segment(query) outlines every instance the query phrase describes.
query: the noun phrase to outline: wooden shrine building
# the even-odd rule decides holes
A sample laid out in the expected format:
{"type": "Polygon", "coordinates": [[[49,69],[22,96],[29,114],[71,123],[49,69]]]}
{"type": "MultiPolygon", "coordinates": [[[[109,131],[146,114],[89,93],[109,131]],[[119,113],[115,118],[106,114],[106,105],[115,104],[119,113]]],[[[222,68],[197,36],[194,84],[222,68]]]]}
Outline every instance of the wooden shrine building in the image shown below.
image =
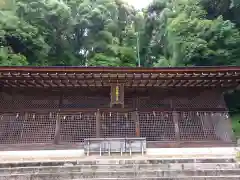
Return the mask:
{"type": "Polygon", "coordinates": [[[80,144],[87,138],[146,137],[148,147],[178,147],[201,146],[214,146],[229,145],[233,143],[233,136],[229,117],[223,94],[228,91],[239,87],[240,81],[240,67],[197,67],[175,68],[124,68],[102,67],[0,67],[0,84],[1,88],[0,97],[0,147],[19,146],[27,147],[42,144],[46,146],[54,144],[60,145],[65,144],[80,144]]]}

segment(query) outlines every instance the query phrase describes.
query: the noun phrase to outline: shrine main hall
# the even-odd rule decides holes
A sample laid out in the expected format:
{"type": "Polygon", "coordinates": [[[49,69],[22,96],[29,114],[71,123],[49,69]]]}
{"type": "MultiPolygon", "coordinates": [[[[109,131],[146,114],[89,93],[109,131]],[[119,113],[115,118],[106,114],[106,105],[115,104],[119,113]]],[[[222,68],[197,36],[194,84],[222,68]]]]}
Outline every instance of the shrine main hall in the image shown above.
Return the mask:
{"type": "Polygon", "coordinates": [[[227,106],[224,100],[224,93],[239,88],[240,80],[240,67],[193,67],[161,68],[130,68],[98,67],[0,67],[0,148],[33,148],[41,145],[45,147],[52,146],[56,147],[61,146],[72,147],[76,145],[81,146],[87,138],[145,138],[147,147],[169,147],[228,146],[234,144],[234,138],[227,106]]]}

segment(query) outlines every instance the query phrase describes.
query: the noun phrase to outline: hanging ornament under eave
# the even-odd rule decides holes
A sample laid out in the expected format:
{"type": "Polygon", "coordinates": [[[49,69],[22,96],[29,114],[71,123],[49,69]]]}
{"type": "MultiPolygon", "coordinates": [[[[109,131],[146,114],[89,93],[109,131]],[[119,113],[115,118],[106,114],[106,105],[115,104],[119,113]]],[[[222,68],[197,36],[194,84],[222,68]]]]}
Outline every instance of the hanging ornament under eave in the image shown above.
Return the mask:
{"type": "Polygon", "coordinates": [[[123,109],[124,107],[124,84],[114,83],[115,84],[111,84],[111,92],[110,94],[111,98],[110,107],[116,106],[120,105],[123,109]]]}
{"type": "Polygon", "coordinates": [[[228,120],[229,117],[228,112],[227,114],[226,112],[225,116],[228,120]]]}
{"type": "Polygon", "coordinates": [[[168,112],[165,114],[166,119],[167,118],[169,117],[168,112]]]}
{"type": "Polygon", "coordinates": [[[156,113],[157,112],[153,111],[153,116],[156,117],[156,113]]]}

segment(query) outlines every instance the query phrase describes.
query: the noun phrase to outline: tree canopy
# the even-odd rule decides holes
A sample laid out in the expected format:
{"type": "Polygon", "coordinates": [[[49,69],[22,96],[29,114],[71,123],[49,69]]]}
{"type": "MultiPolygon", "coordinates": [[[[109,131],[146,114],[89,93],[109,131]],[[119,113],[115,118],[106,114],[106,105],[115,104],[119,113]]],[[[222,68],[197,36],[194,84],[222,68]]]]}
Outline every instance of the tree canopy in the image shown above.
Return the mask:
{"type": "Polygon", "coordinates": [[[141,10],[135,8],[120,0],[40,0],[36,1],[28,0],[2,0],[0,4],[0,37],[1,41],[0,54],[0,65],[36,65],[41,66],[62,65],[73,66],[71,65],[88,66],[137,66],[139,61],[141,66],[151,67],[152,66],[184,66],[239,65],[240,49],[240,20],[237,13],[240,8],[240,0],[153,0],[149,6],[141,10]]]}

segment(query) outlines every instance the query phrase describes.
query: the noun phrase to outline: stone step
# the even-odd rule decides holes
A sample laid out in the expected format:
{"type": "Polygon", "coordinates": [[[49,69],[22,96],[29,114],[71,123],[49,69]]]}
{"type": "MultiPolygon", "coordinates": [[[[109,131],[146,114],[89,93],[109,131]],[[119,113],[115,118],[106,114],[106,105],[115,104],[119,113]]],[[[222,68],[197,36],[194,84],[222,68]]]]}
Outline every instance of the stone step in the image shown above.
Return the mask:
{"type": "MultiPolygon", "coordinates": [[[[229,177],[224,176],[220,177],[183,177],[175,178],[177,177],[167,178],[155,178],[149,177],[137,178],[139,180],[240,180],[240,177],[238,176],[233,176],[229,177]]],[[[68,178],[67,180],[136,180],[136,178],[98,178],[80,179],[79,178],[73,179],[69,179],[68,175],[63,177],[55,177],[57,178],[51,177],[50,179],[42,178],[38,178],[37,180],[66,180],[66,178],[68,178]]],[[[35,180],[35,179],[30,176],[26,177],[20,178],[17,179],[13,178],[10,179],[13,180],[35,180]]],[[[1,178],[0,176],[0,180],[9,180],[9,177],[5,177],[1,178]]]]}
{"type": "Polygon", "coordinates": [[[106,179],[120,179],[118,180],[125,179],[172,179],[187,179],[194,178],[192,179],[206,178],[204,179],[209,178],[220,179],[235,178],[235,180],[239,179],[240,177],[239,173],[240,171],[234,172],[233,171],[229,172],[224,172],[217,174],[214,172],[208,171],[210,172],[206,172],[196,171],[192,172],[186,171],[188,172],[173,172],[169,173],[155,172],[156,173],[150,172],[133,173],[117,172],[113,172],[93,173],[85,174],[74,172],[76,173],[64,173],[60,172],[58,173],[32,174],[10,175],[0,175],[0,180],[4,180],[2,179],[9,180],[62,180],[75,180],[79,179],[83,180],[106,179]],[[234,174],[229,174],[232,173],[234,174]]]}
{"type": "Polygon", "coordinates": [[[119,165],[121,164],[115,165],[111,164],[107,165],[108,164],[100,165],[79,165],[67,164],[63,166],[42,166],[22,167],[4,168],[0,168],[0,174],[9,174],[34,173],[36,172],[41,173],[45,173],[52,172],[52,173],[61,171],[62,172],[87,172],[89,171],[100,172],[108,170],[111,171],[126,171],[124,172],[133,171],[164,171],[191,170],[229,170],[240,169],[240,165],[236,163],[181,163],[183,164],[177,163],[173,163],[171,164],[127,164],[119,165]]]}
{"type": "Polygon", "coordinates": [[[159,169],[151,170],[152,169],[140,170],[131,168],[127,169],[102,169],[100,170],[91,168],[78,170],[68,167],[68,168],[61,169],[63,168],[58,168],[46,170],[45,168],[45,171],[39,168],[32,169],[31,171],[2,171],[0,175],[0,177],[5,176],[16,176],[35,175],[66,174],[77,175],[83,177],[90,177],[94,176],[101,177],[120,177],[118,176],[125,177],[131,177],[138,176],[142,177],[143,176],[152,177],[185,176],[223,176],[240,175],[240,168],[234,169],[209,169],[193,170],[195,169],[189,170],[163,170],[159,169]]]}
{"type": "Polygon", "coordinates": [[[127,159],[127,158],[123,159],[115,158],[114,157],[110,158],[103,157],[99,158],[94,158],[90,157],[86,160],[85,159],[73,160],[66,160],[62,159],[61,161],[43,161],[45,162],[39,161],[19,162],[7,162],[1,161],[0,164],[0,168],[21,167],[29,167],[50,166],[65,166],[66,164],[75,165],[121,165],[126,164],[124,165],[139,164],[154,164],[158,165],[173,164],[181,164],[210,163],[208,164],[215,163],[221,164],[228,163],[238,163],[232,158],[225,159],[217,158],[209,159],[211,158],[201,159],[195,159],[187,158],[189,159],[184,158],[184,159],[180,158],[170,159],[146,158],[141,159],[132,157],[131,159],[127,159]]]}
{"type": "Polygon", "coordinates": [[[201,180],[201,179],[208,180],[220,179],[227,180],[240,180],[240,164],[236,162],[234,158],[217,158],[187,159],[171,159],[141,158],[139,159],[134,157],[126,159],[99,157],[97,158],[80,160],[76,161],[31,162],[27,163],[0,163],[0,180],[85,180],[96,180],[119,179],[134,180],[138,179],[146,180],[150,179],[154,180],[161,179],[172,180],[176,179],[201,180]]]}

